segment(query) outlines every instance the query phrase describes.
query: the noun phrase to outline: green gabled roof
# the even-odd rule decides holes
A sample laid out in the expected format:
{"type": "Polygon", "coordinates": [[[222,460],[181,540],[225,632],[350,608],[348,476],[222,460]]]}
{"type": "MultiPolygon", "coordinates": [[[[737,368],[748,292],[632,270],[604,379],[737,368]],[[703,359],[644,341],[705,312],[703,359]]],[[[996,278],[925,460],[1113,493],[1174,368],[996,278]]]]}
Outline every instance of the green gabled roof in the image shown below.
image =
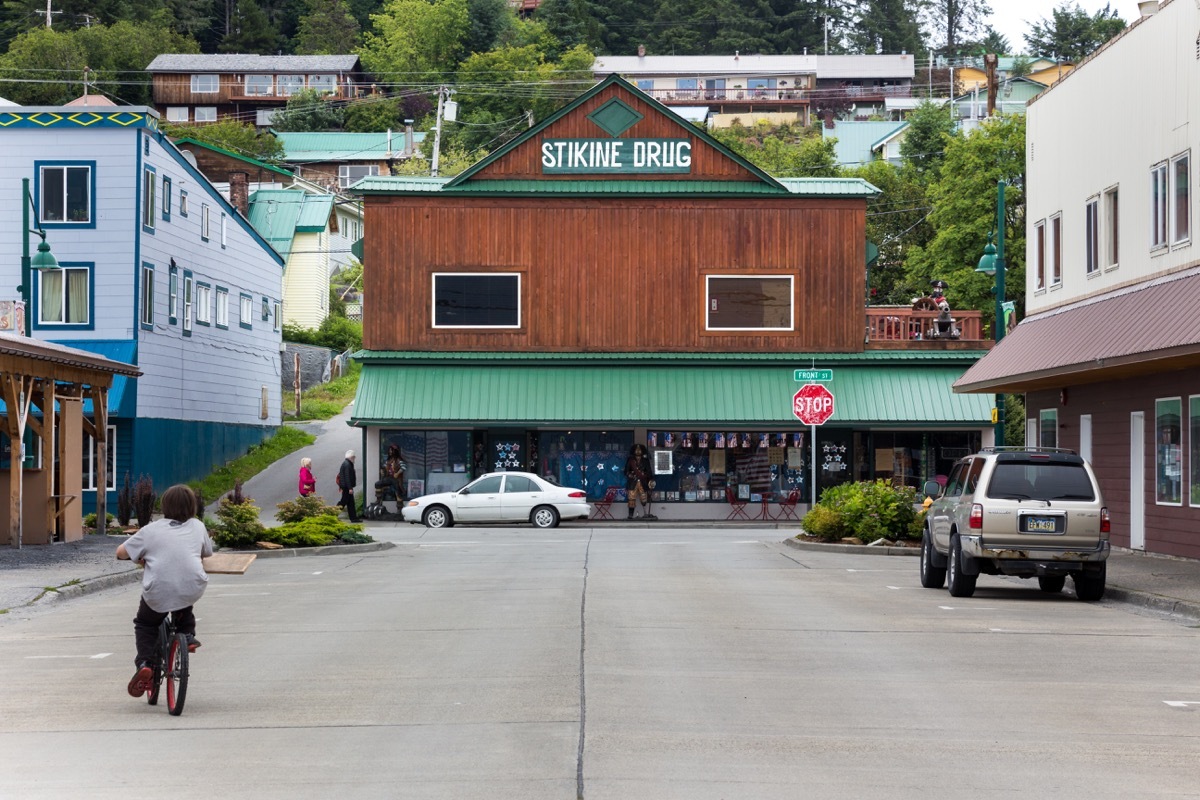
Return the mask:
{"type": "Polygon", "coordinates": [[[234,159],[289,177],[293,177],[292,171],[219,147],[210,143],[190,138],[182,138],[173,140],[176,145],[189,144],[216,152],[234,159]]]}
{"type": "Polygon", "coordinates": [[[681,117],[670,109],[617,75],[613,73],[574,100],[496,151],[475,164],[451,180],[449,185],[458,186],[470,181],[475,174],[529,140],[539,135],[545,129],[572,112],[596,95],[615,84],[635,95],[692,135],[697,137],[759,178],[766,185],[775,187],[781,193],[785,190],[773,177],[726,147],[706,132],[681,117]]]}
{"type": "Polygon", "coordinates": [[[327,228],[333,208],[333,197],[329,195],[314,195],[295,189],[289,190],[258,190],[251,194],[249,205],[249,222],[260,235],[283,257],[288,258],[296,233],[319,232],[327,228]]]}
{"type": "MultiPolygon", "coordinates": [[[[802,428],[792,413],[792,397],[801,385],[794,380],[793,364],[754,363],[724,364],[535,364],[531,363],[455,364],[383,364],[367,362],[363,369],[351,415],[351,425],[457,426],[518,425],[679,425],[694,429],[755,425],[781,430],[802,428]]],[[[950,387],[965,369],[961,364],[876,364],[838,367],[826,385],[835,396],[835,409],[830,424],[886,424],[901,427],[981,427],[991,423],[991,396],[955,394],[950,387]]]]}
{"type": "Polygon", "coordinates": [[[785,364],[797,369],[826,368],[840,364],[879,365],[913,362],[931,362],[973,364],[986,354],[986,350],[955,351],[943,350],[882,350],[847,353],[775,353],[753,352],[710,353],[688,352],[542,352],[478,351],[474,352],[362,350],[352,355],[355,360],[366,362],[393,363],[463,363],[522,362],[534,364],[563,365],[591,363],[626,363],[721,364],[764,363],[785,364]]]}

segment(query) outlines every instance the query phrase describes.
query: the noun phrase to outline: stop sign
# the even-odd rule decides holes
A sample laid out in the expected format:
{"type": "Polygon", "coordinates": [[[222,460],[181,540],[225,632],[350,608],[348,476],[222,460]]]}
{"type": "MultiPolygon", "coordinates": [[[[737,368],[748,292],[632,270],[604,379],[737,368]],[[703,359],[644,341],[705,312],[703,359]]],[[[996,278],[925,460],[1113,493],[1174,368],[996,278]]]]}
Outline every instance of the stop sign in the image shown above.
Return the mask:
{"type": "Polygon", "coordinates": [[[807,425],[822,425],[834,414],[834,395],[823,385],[810,383],[803,386],[796,392],[793,398],[793,413],[801,422],[807,425]]]}

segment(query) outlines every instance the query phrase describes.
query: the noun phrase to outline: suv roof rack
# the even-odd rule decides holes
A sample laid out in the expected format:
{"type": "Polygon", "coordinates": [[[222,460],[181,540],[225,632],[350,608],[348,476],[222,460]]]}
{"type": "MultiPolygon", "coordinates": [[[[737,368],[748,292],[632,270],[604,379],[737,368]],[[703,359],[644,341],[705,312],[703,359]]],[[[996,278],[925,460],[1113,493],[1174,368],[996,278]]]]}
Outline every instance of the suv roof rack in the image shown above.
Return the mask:
{"type": "Polygon", "coordinates": [[[1075,450],[1067,448],[1036,446],[990,446],[980,448],[979,452],[984,453],[1021,452],[1034,452],[1057,453],[1077,455],[1075,450]]]}

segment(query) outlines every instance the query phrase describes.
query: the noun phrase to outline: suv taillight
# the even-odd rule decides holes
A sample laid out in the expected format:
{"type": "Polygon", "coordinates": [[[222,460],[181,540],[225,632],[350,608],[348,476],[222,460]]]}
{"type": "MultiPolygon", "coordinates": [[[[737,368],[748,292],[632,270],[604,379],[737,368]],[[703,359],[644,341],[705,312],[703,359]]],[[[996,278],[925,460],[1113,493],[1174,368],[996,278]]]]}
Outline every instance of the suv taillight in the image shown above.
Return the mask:
{"type": "Polygon", "coordinates": [[[1100,533],[1111,533],[1111,523],[1108,509],[1105,507],[1101,509],[1100,516],[1100,533]]]}
{"type": "Polygon", "coordinates": [[[983,529],[983,506],[977,503],[972,505],[969,521],[969,528],[975,530],[983,529]]]}

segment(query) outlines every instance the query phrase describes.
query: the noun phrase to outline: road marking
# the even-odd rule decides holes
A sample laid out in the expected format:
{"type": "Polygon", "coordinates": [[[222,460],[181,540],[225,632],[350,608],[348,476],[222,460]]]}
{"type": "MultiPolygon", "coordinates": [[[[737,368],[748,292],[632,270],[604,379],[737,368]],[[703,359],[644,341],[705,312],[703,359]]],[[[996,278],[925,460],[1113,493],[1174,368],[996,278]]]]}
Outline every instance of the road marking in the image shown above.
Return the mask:
{"type": "Polygon", "coordinates": [[[310,574],[315,575],[320,575],[324,573],[321,571],[317,571],[310,574]]]}
{"type": "Polygon", "coordinates": [[[946,610],[996,610],[996,607],[959,607],[941,606],[937,606],[941,609],[946,610]]]}
{"type": "Polygon", "coordinates": [[[1191,711],[1192,709],[1188,708],[1188,706],[1200,706],[1200,701],[1162,701],[1170,707],[1191,711]]]}
{"type": "Polygon", "coordinates": [[[26,656],[26,660],[72,659],[102,659],[112,655],[112,653],[99,653],[94,655],[59,655],[37,656],[26,656]]]}

